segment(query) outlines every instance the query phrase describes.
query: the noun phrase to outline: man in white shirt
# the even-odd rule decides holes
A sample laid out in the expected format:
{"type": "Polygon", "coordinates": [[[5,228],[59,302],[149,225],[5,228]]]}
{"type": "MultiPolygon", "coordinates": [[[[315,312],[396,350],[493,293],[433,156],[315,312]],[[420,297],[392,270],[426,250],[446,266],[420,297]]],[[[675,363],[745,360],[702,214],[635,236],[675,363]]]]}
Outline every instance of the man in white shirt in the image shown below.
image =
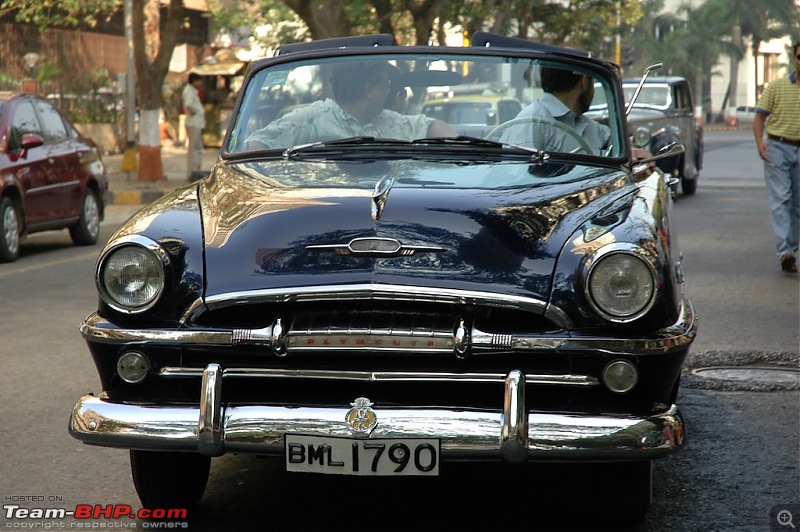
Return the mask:
{"type": "Polygon", "coordinates": [[[182,92],[182,100],[186,116],[186,120],[185,124],[187,131],[188,142],[187,163],[187,178],[191,180],[194,173],[201,171],[203,148],[202,132],[205,125],[205,114],[199,91],[202,86],[202,80],[201,76],[195,73],[189,73],[188,82],[182,92]]]}
{"type": "Polygon", "coordinates": [[[594,94],[594,82],[590,76],[559,68],[542,67],[540,73],[542,89],[546,92],[544,96],[530,104],[517,115],[516,119],[536,117],[554,121],[572,130],[574,135],[554,124],[533,120],[510,126],[501,137],[501,142],[548,151],[586,153],[585,144],[589,147],[592,154],[599,154],[608,145],[611,135],[608,127],[584,116],[591,104],[594,94]],[[585,142],[584,147],[577,138],[582,138],[585,142]]]}
{"type": "Polygon", "coordinates": [[[368,62],[341,63],[335,67],[332,79],[333,99],[328,98],[294,110],[255,132],[247,140],[247,149],[272,148],[286,148],[302,144],[361,136],[403,140],[409,140],[431,137],[449,137],[457,135],[450,126],[441,121],[422,115],[407,115],[383,108],[390,90],[390,77],[387,63],[378,61],[368,62]]]}

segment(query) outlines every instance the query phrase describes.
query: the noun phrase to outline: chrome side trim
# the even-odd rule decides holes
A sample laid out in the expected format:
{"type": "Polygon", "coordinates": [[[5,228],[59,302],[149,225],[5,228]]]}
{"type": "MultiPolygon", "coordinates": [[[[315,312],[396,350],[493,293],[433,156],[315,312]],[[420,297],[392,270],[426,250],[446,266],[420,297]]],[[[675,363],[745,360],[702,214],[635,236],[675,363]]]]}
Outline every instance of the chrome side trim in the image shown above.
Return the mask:
{"type": "MultiPolygon", "coordinates": [[[[361,371],[273,369],[261,368],[225,368],[220,375],[225,378],[265,378],[360,381],[367,382],[452,382],[495,383],[502,384],[506,383],[507,375],[500,373],[462,373],[440,372],[413,372],[361,371]]],[[[524,380],[530,384],[549,384],[579,386],[598,386],[601,382],[593,376],[565,374],[561,375],[527,374],[524,380]]],[[[164,367],[159,370],[159,376],[169,378],[194,377],[203,377],[206,369],[197,367],[164,367]]]]}
{"type": "MultiPolygon", "coordinates": [[[[472,328],[470,343],[473,355],[484,356],[500,349],[523,351],[556,350],[562,353],[591,350],[625,354],[635,353],[640,355],[663,354],[685,349],[694,340],[697,330],[697,322],[693,307],[685,299],[679,318],[673,325],[654,332],[649,338],[582,337],[574,335],[555,336],[515,335],[495,335],[472,328]]],[[[226,346],[239,343],[270,346],[274,335],[272,326],[253,330],[199,330],[190,328],[174,329],[121,329],[94,313],[85,319],[80,328],[82,335],[88,340],[101,343],[145,343],[149,342],[167,344],[226,346]]]]}
{"type": "MultiPolygon", "coordinates": [[[[641,460],[663,457],[684,445],[684,423],[678,408],[673,405],[669,410],[643,417],[605,414],[590,415],[526,412],[522,417],[527,420],[527,437],[524,456],[528,460],[641,460]]],[[[171,405],[159,406],[113,402],[104,396],[85,395],[79,399],[73,410],[69,426],[70,435],[88,444],[124,448],[204,452],[207,448],[199,445],[198,430],[199,408],[195,405],[171,405]]],[[[397,407],[385,408],[373,406],[380,420],[370,438],[440,438],[443,459],[511,459],[503,452],[501,437],[505,419],[503,411],[475,411],[462,409],[397,407]]],[[[349,405],[328,408],[257,405],[230,405],[222,408],[222,451],[282,455],[284,434],[288,432],[324,436],[353,437],[344,421],[349,405]]]]}

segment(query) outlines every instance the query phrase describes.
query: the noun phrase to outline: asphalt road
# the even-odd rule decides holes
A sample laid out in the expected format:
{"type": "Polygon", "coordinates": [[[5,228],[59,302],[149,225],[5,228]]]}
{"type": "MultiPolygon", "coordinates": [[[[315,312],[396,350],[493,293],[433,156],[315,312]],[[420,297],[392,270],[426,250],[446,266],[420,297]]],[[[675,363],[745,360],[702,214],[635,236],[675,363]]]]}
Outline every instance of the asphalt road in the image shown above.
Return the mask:
{"type": "MultiPolygon", "coordinates": [[[[5,506],[72,509],[79,504],[140,506],[131,482],[126,451],[85,446],[69,437],[65,427],[76,397],[99,386],[94,367],[77,330],[80,321],[97,304],[91,269],[100,247],[73,248],[66,232],[36,235],[24,244],[19,262],[0,265],[0,432],[5,449],[0,460],[0,496],[5,506]]],[[[283,472],[279,462],[245,456],[226,456],[214,460],[209,487],[199,508],[188,519],[189,530],[498,530],[575,530],[622,529],[597,521],[597,479],[572,468],[534,466],[523,472],[466,465],[450,469],[446,477],[423,482],[308,477],[283,472]]],[[[706,164],[696,196],[678,198],[673,209],[679,248],[683,250],[686,287],[700,317],[700,332],[694,347],[696,361],[743,363],[754,355],[783,360],[797,368],[800,321],[798,278],[781,275],[775,258],[760,166],[748,132],[707,133],[706,164]]],[[[655,463],[655,502],[640,530],[656,531],[691,530],[791,530],[777,521],[777,511],[791,509],[795,526],[800,525],[800,397],[797,391],[720,390],[690,377],[680,392],[678,401],[687,420],[689,444],[683,451],[655,463]]],[[[0,529],[72,528],[93,524],[140,529],[154,523],[139,520],[9,519],[7,507],[0,514],[0,529]]],[[[133,209],[113,206],[102,229],[102,241],[133,209]]]]}

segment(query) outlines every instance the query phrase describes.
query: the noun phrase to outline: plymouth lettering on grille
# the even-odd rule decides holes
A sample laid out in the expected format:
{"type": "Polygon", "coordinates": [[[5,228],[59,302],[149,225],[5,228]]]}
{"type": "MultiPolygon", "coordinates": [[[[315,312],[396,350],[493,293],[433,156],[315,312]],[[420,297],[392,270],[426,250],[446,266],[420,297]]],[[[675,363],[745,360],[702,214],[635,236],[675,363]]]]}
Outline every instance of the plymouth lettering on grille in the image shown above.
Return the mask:
{"type": "Polygon", "coordinates": [[[362,348],[387,349],[420,350],[452,351],[454,344],[452,336],[438,337],[392,336],[330,334],[301,334],[291,333],[287,339],[287,347],[297,349],[351,348],[355,349],[362,348]]]}

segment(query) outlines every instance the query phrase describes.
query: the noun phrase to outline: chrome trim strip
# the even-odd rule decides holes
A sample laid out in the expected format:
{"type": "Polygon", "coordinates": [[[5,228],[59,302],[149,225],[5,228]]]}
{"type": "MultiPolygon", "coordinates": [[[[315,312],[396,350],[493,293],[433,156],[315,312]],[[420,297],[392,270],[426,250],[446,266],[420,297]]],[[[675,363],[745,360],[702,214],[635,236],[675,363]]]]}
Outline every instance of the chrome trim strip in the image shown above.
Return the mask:
{"type": "MultiPolygon", "coordinates": [[[[363,299],[436,303],[488,305],[506,308],[515,308],[544,315],[548,303],[537,298],[468,290],[413,286],[364,283],[366,284],[312,286],[232,292],[208,297],[205,302],[210,310],[247,303],[255,304],[264,303],[323,301],[331,301],[363,299]]],[[[567,329],[571,328],[571,322],[562,323],[562,317],[553,312],[556,319],[551,317],[558,326],[567,329]]]]}
{"type": "MultiPolygon", "coordinates": [[[[244,368],[244,367],[223,369],[221,374],[222,378],[276,378],[378,382],[454,382],[493,383],[502,384],[506,383],[507,375],[500,373],[463,373],[441,372],[341,371],[337,370],[244,368]]],[[[560,375],[528,374],[523,377],[526,384],[548,384],[578,386],[600,386],[600,380],[592,376],[565,374],[560,375]]],[[[197,367],[167,367],[159,369],[159,376],[167,378],[203,377],[205,369],[197,367]]]]}
{"type": "MultiPolygon", "coordinates": [[[[529,350],[533,351],[547,349],[567,353],[574,351],[599,350],[612,354],[616,353],[625,354],[635,353],[640,355],[663,354],[686,348],[694,340],[697,330],[697,321],[694,310],[689,301],[685,299],[679,318],[673,325],[654,332],[650,338],[620,338],[561,336],[518,336],[502,338],[475,330],[472,340],[472,354],[482,356],[498,349],[529,350]]],[[[255,330],[233,330],[229,331],[182,329],[121,329],[94,313],[85,319],[80,328],[82,335],[88,340],[101,343],[155,343],[193,345],[229,345],[248,342],[258,345],[269,345],[273,327],[255,330]]]]}
{"type": "Polygon", "coordinates": [[[221,421],[222,407],[221,403],[222,381],[222,370],[218,364],[209,364],[202,373],[200,408],[200,414],[198,424],[198,444],[201,454],[208,456],[219,456],[224,454],[222,436],[221,421]]]}
{"type": "MultiPolygon", "coordinates": [[[[678,408],[674,405],[668,411],[643,417],[604,414],[586,415],[527,412],[527,460],[567,459],[588,460],[650,459],[665,456],[684,444],[684,423],[678,408]]],[[[199,412],[198,406],[184,405],[157,406],[114,402],[103,396],[86,395],[79,399],[73,410],[69,426],[70,435],[88,444],[138,449],[200,451],[197,432],[199,412]]],[[[439,408],[383,408],[375,406],[380,421],[370,437],[379,438],[440,438],[442,455],[445,459],[495,459],[503,455],[500,436],[504,421],[502,411],[479,411],[439,408]]],[[[257,405],[230,405],[222,408],[222,451],[282,455],[284,433],[289,432],[313,435],[352,437],[344,421],[349,405],[328,408],[257,405]]]]}
{"type": "Polygon", "coordinates": [[[145,343],[149,342],[169,344],[178,344],[229,345],[233,343],[233,331],[200,330],[186,329],[124,329],[118,328],[105,319],[101,317],[95,312],[88,316],[80,326],[80,332],[88,340],[103,343],[145,343]]]}

